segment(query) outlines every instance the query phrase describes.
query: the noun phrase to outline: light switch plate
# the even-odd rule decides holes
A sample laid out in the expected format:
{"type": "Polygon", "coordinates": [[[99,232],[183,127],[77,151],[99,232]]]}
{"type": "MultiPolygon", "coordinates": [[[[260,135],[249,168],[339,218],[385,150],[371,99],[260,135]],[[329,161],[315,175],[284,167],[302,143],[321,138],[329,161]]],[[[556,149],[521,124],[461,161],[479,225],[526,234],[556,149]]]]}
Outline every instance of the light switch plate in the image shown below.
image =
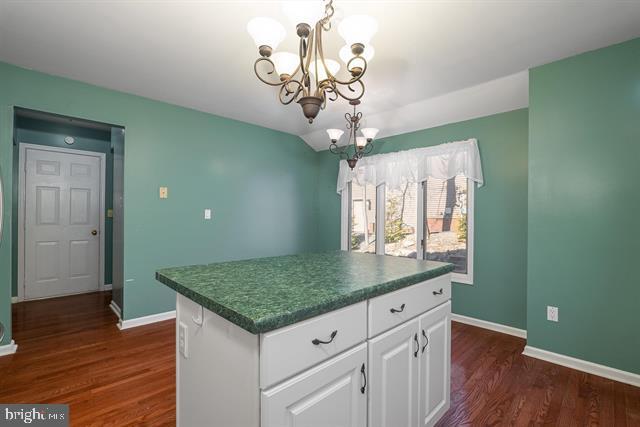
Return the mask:
{"type": "Polygon", "coordinates": [[[205,209],[204,212],[204,219],[208,220],[211,219],[211,213],[212,215],[211,209],[205,209]]]}
{"type": "Polygon", "coordinates": [[[113,209],[107,209],[107,217],[109,218],[113,218],[113,209]]]}
{"type": "Polygon", "coordinates": [[[168,197],[168,188],[166,187],[160,187],[159,190],[159,195],[160,199],[167,199],[168,197]]]}
{"type": "Polygon", "coordinates": [[[555,322],[559,322],[559,311],[558,307],[548,306],[547,307],[547,320],[555,322]]]}

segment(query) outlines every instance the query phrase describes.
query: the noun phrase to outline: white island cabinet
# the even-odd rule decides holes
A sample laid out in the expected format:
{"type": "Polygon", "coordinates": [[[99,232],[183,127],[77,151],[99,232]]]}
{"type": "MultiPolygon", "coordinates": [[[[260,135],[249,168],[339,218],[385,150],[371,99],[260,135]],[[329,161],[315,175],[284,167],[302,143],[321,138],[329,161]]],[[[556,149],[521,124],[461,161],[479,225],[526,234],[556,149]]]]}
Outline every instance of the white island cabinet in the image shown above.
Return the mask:
{"type": "Polygon", "coordinates": [[[264,333],[253,334],[178,293],[177,303],[177,423],[181,427],[413,427],[434,425],[450,407],[450,330],[451,296],[450,273],[446,274],[264,333]]]}

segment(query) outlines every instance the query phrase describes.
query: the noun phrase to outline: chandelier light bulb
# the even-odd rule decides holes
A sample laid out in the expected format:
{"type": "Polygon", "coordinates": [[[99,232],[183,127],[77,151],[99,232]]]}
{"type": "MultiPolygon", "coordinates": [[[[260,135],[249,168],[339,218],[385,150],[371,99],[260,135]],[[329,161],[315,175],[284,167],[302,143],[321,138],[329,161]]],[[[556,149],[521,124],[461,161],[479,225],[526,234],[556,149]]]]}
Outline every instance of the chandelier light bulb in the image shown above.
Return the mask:
{"type": "Polygon", "coordinates": [[[327,133],[332,143],[337,143],[340,139],[344,132],[343,130],[337,129],[327,129],[327,133]]]}
{"type": "Polygon", "coordinates": [[[367,46],[377,31],[378,27],[377,21],[373,18],[367,15],[354,15],[344,18],[339,26],[338,31],[345,41],[348,47],[358,42],[367,46]]]}
{"type": "Polygon", "coordinates": [[[359,136],[357,137],[356,138],[356,145],[358,149],[361,149],[365,147],[367,143],[367,139],[365,137],[359,136]]]}
{"type": "Polygon", "coordinates": [[[253,39],[257,47],[266,46],[270,47],[274,51],[285,37],[286,33],[285,28],[277,21],[273,19],[265,17],[256,17],[249,21],[247,25],[247,30],[253,39]]]}
{"type": "Polygon", "coordinates": [[[299,56],[289,52],[275,52],[271,57],[271,59],[275,65],[276,71],[279,75],[286,75],[291,76],[301,62],[299,56]]]}
{"type": "MultiPolygon", "coordinates": [[[[339,52],[339,56],[346,65],[354,56],[352,53],[350,45],[346,45],[341,48],[339,52]]],[[[360,56],[362,57],[369,63],[374,56],[375,55],[375,51],[374,47],[369,44],[367,44],[364,49],[364,52],[360,56]]],[[[353,61],[352,66],[356,65],[357,61],[353,61]]]]}
{"type": "Polygon", "coordinates": [[[366,137],[367,142],[371,142],[379,132],[379,129],[375,128],[364,128],[360,130],[363,135],[365,139],[366,137]]]}
{"type": "MultiPolygon", "coordinates": [[[[313,75],[315,75],[316,69],[316,62],[317,62],[318,79],[319,81],[326,80],[328,77],[326,73],[325,69],[321,61],[313,61],[310,65],[309,72],[313,75]]],[[[325,59],[324,62],[332,75],[336,75],[340,69],[340,65],[337,61],[330,59],[325,59]]]]}
{"type": "Polygon", "coordinates": [[[302,23],[308,24],[313,28],[318,21],[324,16],[324,5],[322,0],[299,0],[297,1],[284,1],[282,7],[284,12],[291,24],[295,26],[302,23]]]}

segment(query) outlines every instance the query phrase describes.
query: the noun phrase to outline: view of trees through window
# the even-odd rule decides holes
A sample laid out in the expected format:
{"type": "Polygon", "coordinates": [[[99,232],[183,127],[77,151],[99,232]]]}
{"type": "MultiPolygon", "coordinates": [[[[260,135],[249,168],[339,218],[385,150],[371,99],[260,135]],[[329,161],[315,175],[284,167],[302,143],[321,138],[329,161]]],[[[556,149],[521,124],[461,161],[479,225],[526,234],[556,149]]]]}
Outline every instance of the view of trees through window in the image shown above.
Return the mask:
{"type": "Polygon", "coordinates": [[[354,180],[351,185],[351,198],[352,202],[351,209],[352,218],[351,225],[351,251],[360,252],[375,253],[376,231],[376,187],[370,184],[363,186],[358,185],[354,180]]]}
{"type": "MultiPolygon", "coordinates": [[[[456,273],[466,274],[468,269],[467,227],[468,223],[468,182],[466,177],[459,176],[448,180],[430,178],[421,185],[414,183],[405,183],[399,188],[389,189],[385,187],[384,214],[384,246],[386,255],[416,258],[418,249],[417,233],[418,203],[418,190],[423,192],[424,241],[425,239],[424,259],[453,263],[456,273]]],[[[369,184],[362,186],[353,180],[351,184],[351,250],[358,252],[376,253],[376,186],[369,184]]]]}
{"type": "Polygon", "coordinates": [[[413,183],[407,183],[402,185],[400,189],[389,190],[385,190],[385,254],[389,255],[416,258],[417,252],[416,230],[417,226],[417,184],[413,183]]]}
{"type": "Polygon", "coordinates": [[[425,238],[426,242],[425,259],[438,261],[449,262],[455,265],[454,272],[467,274],[467,225],[468,213],[467,198],[468,194],[467,181],[465,177],[459,176],[448,180],[429,178],[424,186],[425,238]]]}

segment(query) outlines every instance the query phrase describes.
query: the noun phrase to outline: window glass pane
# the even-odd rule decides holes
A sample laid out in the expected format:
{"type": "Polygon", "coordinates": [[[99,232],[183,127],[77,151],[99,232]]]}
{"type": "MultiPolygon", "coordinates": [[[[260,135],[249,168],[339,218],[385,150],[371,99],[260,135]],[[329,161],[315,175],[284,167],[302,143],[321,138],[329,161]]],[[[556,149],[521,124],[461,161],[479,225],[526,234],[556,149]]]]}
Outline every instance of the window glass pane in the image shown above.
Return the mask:
{"type": "Polygon", "coordinates": [[[406,183],[400,189],[386,190],[385,199],[385,254],[389,255],[416,258],[417,250],[416,239],[417,217],[417,184],[412,184],[406,183]]]}
{"type": "Polygon", "coordinates": [[[351,251],[362,252],[375,253],[375,248],[376,226],[375,222],[376,218],[376,187],[370,184],[361,187],[354,180],[351,184],[351,195],[352,199],[351,210],[352,215],[351,228],[351,251]]]}
{"type": "Polygon", "coordinates": [[[425,185],[424,207],[426,247],[425,258],[429,260],[448,262],[455,265],[454,272],[467,274],[467,178],[459,176],[448,180],[429,178],[425,185]]]}

